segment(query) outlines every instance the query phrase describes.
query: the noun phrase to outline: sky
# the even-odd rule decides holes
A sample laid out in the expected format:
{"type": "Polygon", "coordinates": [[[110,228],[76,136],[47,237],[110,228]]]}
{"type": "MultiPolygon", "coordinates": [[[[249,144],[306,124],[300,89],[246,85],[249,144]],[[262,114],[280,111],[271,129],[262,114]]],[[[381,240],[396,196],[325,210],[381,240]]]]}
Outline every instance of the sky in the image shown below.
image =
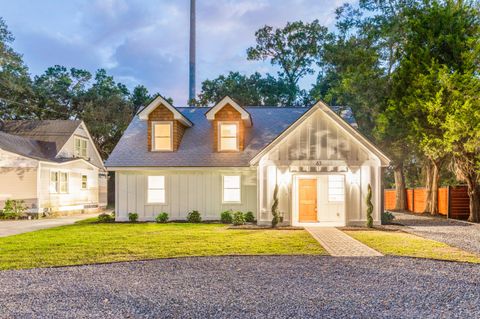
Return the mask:
{"type": "MultiPolygon", "coordinates": [[[[189,0],[0,0],[0,16],[4,18],[15,38],[14,49],[22,55],[32,75],[42,74],[49,66],[58,65],[87,69],[92,72],[103,67],[118,81],[127,85],[130,89],[139,84],[146,86],[149,90],[173,98],[175,106],[185,106],[188,96],[189,0]]],[[[329,28],[334,26],[335,8],[348,0],[197,0],[197,94],[203,80],[215,78],[230,71],[238,71],[247,75],[256,72],[274,74],[279,70],[268,62],[246,60],[246,49],[255,44],[254,32],[265,25],[282,27],[289,21],[301,20],[307,22],[317,19],[329,28]]],[[[314,80],[313,76],[302,80],[301,86],[308,89],[314,80]]]]}

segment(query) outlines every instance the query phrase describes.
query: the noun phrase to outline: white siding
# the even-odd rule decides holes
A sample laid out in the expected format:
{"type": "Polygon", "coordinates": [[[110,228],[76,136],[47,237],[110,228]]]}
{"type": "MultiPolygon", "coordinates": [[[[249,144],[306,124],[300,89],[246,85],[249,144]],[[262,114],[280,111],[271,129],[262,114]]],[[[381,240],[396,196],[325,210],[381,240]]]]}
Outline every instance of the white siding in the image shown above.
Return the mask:
{"type": "Polygon", "coordinates": [[[11,153],[0,150],[0,209],[3,208],[4,201],[8,199],[24,200],[28,208],[35,210],[37,206],[37,173],[38,161],[24,157],[11,153]]]}
{"type": "MultiPolygon", "coordinates": [[[[89,139],[87,133],[86,128],[83,124],[78,127],[74,133],[68,140],[62,148],[57,157],[71,158],[74,157],[74,140],[75,136],[84,137],[82,138],[89,139]]],[[[87,146],[87,151],[90,162],[94,165],[98,167],[103,167],[103,163],[101,158],[97,155],[96,150],[96,146],[89,140],[87,146]]]]}
{"type": "Polygon", "coordinates": [[[256,170],[224,169],[213,170],[209,169],[199,170],[185,170],[165,169],[167,170],[144,171],[116,171],[116,206],[117,220],[127,220],[129,212],[138,212],[140,220],[152,220],[161,212],[167,212],[172,220],[184,220],[188,212],[192,210],[198,210],[204,220],[218,220],[222,211],[230,209],[235,211],[239,210],[244,212],[251,211],[255,214],[257,205],[256,170]],[[242,200],[240,204],[222,204],[222,175],[242,175],[242,183],[241,192],[242,200]],[[158,175],[165,176],[165,194],[166,200],[165,204],[147,204],[147,179],[148,175],[158,175]]]}
{"type": "Polygon", "coordinates": [[[46,209],[53,212],[58,211],[81,210],[86,206],[94,206],[99,204],[99,184],[98,179],[99,169],[85,163],[78,162],[61,165],[42,163],[40,173],[40,184],[39,191],[40,205],[41,209],[46,209]],[[68,193],[50,193],[50,172],[55,171],[67,172],[69,176],[68,181],[68,193]],[[87,190],[81,189],[81,175],[87,175],[87,190]]]}

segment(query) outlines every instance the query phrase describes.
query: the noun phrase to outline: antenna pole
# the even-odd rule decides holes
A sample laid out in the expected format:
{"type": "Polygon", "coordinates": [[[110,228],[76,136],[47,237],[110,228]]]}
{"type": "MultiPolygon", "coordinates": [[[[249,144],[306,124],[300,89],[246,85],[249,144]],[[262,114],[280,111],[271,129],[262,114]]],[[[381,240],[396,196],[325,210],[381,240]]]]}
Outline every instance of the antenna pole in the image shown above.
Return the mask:
{"type": "Polygon", "coordinates": [[[195,0],[190,0],[190,31],[189,54],[189,105],[195,97],[195,85],[196,57],[195,47],[196,45],[196,30],[195,23],[196,25],[195,8],[195,0]]]}

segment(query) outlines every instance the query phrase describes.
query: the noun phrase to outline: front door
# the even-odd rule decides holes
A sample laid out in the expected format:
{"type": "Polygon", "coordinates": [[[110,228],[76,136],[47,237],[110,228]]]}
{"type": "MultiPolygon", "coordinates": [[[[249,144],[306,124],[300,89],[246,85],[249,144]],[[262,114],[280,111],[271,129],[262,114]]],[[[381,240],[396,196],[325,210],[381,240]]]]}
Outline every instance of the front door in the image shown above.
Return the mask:
{"type": "Polygon", "coordinates": [[[298,182],[299,214],[299,222],[317,222],[317,179],[299,179],[298,182]]]}

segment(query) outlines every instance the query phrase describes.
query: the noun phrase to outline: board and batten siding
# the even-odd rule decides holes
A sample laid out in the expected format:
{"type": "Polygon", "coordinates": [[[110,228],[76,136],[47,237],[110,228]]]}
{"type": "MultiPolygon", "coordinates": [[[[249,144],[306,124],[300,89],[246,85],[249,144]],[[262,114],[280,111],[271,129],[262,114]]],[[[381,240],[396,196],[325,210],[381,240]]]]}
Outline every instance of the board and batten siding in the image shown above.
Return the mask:
{"type": "Polygon", "coordinates": [[[373,217],[376,224],[380,224],[382,191],[380,160],[357,140],[346,133],[340,125],[325,115],[322,110],[316,110],[277,145],[262,157],[259,163],[259,177],[260,181],[258,219],[260,223],[268,223],[272,220],[271,208],[273,201],[273,193],[276,182],[278,185],[279,211],[283,213],[285,222],[292,223],[294,204],[294,191],[293,182],[296,175],[317,175],[340,174],[345,175],[345,217],[347,225],[363,225],[366,218],[366,197],[368,184],[372,186],[374,211],[373,217]]]}
{"type": "Polygon", "coordinates": [[[221,212],[231,209],[235,211],[251,211],[256,215],[257,202],[256,169],[217,169],[183,170],[172,169],[145,171],[116,171],[116,220],[121,221],[128,220],[128,213],[133,212],[138,213],[140,220],[154,220],[157,215],[162,212],[168,213],[170,220],[186,220],[187,213],[193,210],[199,211],[203,220],[219,220],[221,212]],[[223,187],[223,175],[241,175],[241,203],[222,203],[223,187]],[[165,204],[151,204],[147,202],[147,182],[148,176],[165,176],[165,204]]]}

